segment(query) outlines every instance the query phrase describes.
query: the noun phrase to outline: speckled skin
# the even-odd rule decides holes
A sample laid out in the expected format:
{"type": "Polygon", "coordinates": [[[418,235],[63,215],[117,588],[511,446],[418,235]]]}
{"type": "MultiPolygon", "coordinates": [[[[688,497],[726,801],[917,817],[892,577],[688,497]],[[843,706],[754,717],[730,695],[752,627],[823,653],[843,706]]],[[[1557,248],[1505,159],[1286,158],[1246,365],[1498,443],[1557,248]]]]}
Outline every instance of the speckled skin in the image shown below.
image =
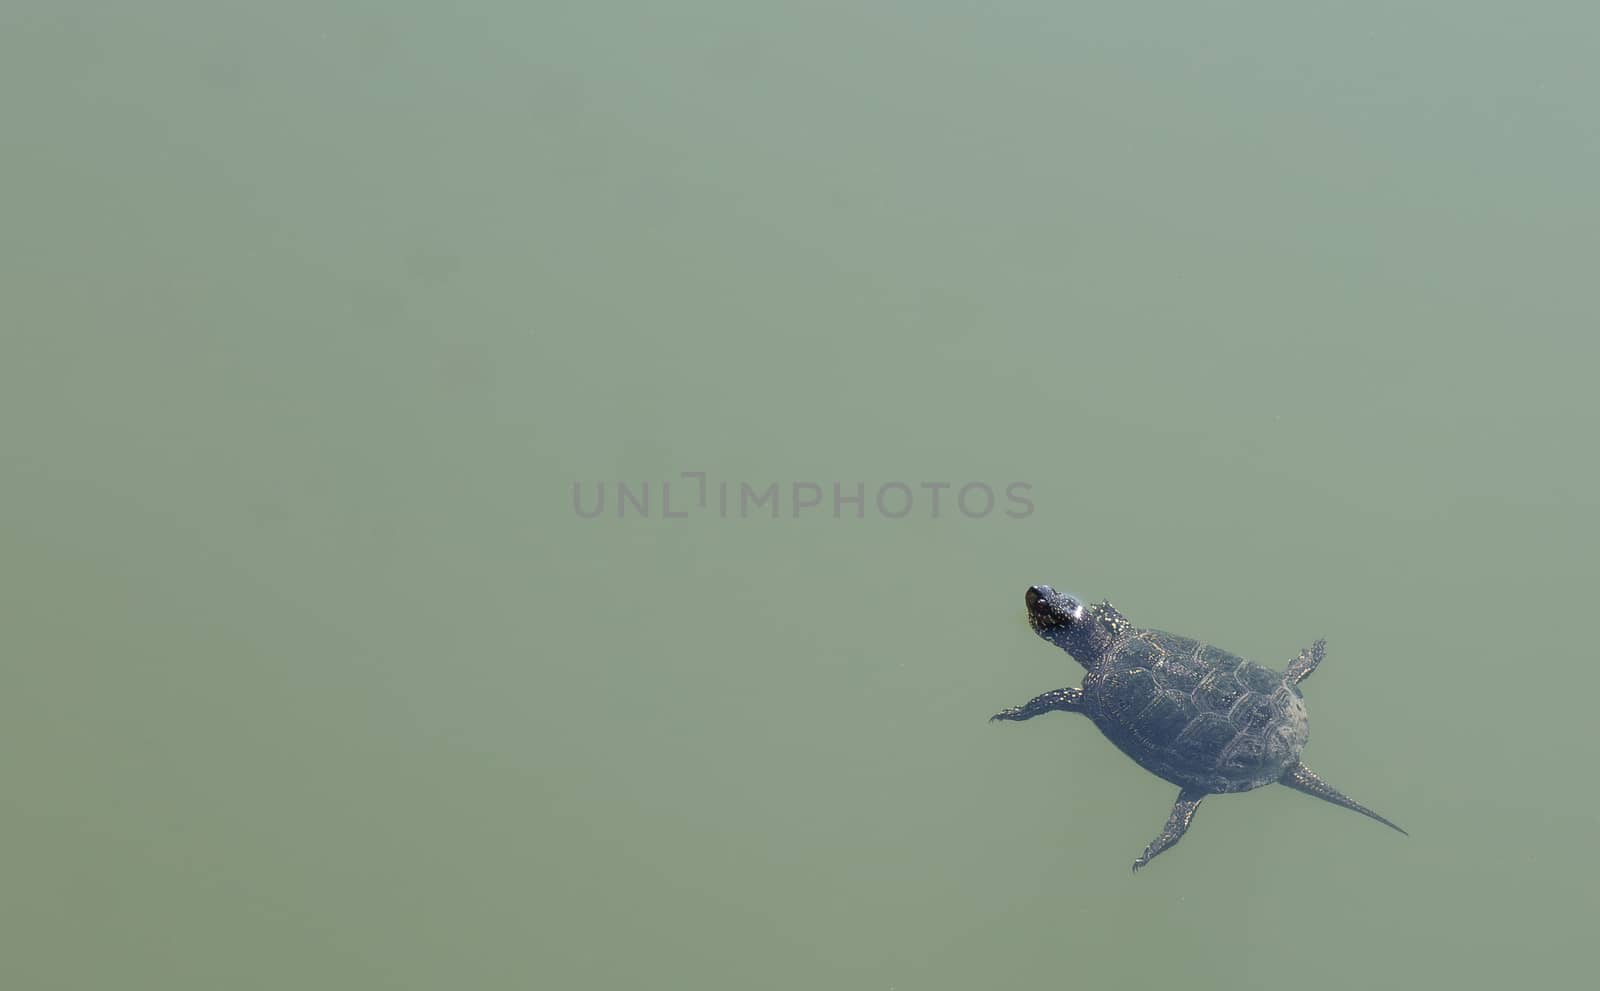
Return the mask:
{"type": "Polygon", "coordinates": [[[1089,717],[1107,738],[1141,766],[1182,789],[1164,830],[1132,865],[1136,871],[1181,838],[1204,795],[1244,791],[1279,782],[1365,815],[1401,831],[1399,826],[1335,791],[1299,761],[1308,737],[1308,714],[1298,685],[1314,671],[1325,653],[1322,640],[1303,651],[1281,672],[1268,669],[1213,646],[1167,632],[1139,629],[1107,602],[1085,607],[1075,596],[1036,585],[1025,596],[1030,625],[1043,638],[1067,651],[1087,669],[1081,688],[1061,688],[995,715],[992,720],[1021,721],[1051,711],[1079,712],[1089,717]]]}

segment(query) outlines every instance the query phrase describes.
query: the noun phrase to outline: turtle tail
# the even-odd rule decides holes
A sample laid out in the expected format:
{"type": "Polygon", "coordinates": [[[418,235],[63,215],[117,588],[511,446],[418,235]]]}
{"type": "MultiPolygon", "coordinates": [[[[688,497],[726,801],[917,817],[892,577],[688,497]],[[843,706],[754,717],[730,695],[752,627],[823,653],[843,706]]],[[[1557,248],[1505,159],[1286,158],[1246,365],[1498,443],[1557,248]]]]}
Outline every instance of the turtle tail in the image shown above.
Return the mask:
{"type": "Polygon", "coordinates": [[[1281,778],[1279,782],[1289,787],[1359,813],[1386,825],[1406,835],[1407,831],[1385,817],[1345,796],[1329,785],[1301,762],[1295,762],[1281,778]]]}

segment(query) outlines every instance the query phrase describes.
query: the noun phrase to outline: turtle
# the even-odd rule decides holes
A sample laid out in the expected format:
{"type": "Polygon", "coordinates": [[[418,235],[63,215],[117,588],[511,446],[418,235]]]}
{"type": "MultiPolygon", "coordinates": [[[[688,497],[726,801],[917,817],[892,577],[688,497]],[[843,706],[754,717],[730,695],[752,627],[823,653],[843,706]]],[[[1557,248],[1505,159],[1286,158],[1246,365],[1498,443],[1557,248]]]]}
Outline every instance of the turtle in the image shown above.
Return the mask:
{"type": "Polygon", "coordinates": [[[1300,686],[1322,662],[1327,644],[1321,638],[1299,653],[1280,673],[1206,643],[1158,630],[1137,628],[1108,601],[1088,606],[1075,595],[1035,584],[1024,593],[1029,624],[1040,637],[1064,650],[1087,670],[1081,686],[1057,689],[995,714],[990,721],[1023,721],[1054,710],[1086,714],[1112,743],[1146,770],[1181,788],[1165,827],[1132,864],[1135,873],[1182,838],[1205,795],[1244,792],[1276,782],[1369,817],[1409,836],[1399,825],[1338,792],[1299,760],[1308,738],[1308,716],[1300,686]]]}

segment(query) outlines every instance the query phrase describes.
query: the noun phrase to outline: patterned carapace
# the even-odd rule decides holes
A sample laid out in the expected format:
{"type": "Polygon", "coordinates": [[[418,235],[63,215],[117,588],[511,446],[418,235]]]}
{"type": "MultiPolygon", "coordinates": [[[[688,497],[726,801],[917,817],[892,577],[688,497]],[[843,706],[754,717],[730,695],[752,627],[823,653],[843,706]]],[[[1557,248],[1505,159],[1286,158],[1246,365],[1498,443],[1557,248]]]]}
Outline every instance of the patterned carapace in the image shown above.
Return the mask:
{"type": "Polygon", "coordinates": [[[1204,795],[1245,791],[1276,782],[1361,813],[1404,833],[1396,824],[1339,793],[1302,764],[1299,758],[1308,738],[1308,717],[1299,686],[1323,659],[1325,642],[1318,640],[1278,673],[1205,643],[1157,630],[1139,630],[1108,602],[1086,607],[1077,597],[1040,585],[1027,589],[1025,600],[1030,624],[1041,637],[1065,650],[1087,670],[1081,688],[1058,689],[996,714],[991,720],[1022,721],[1052,710],[1086,714],[1108,739],[1144,768],[1181,788],[1166,827],[1133,864],[1135,872],[1182,837],[1204,795]]]}

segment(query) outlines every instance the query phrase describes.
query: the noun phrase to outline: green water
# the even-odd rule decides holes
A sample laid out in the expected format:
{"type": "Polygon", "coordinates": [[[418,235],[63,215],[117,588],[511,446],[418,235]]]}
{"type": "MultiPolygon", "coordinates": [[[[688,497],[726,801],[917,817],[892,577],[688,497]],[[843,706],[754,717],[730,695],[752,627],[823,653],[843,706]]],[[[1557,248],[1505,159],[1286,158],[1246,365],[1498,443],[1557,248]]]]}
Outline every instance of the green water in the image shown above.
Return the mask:
{"type": "Polygon", "coordinates": [[[911,4],[45,4],[20,0],[0,9],[0,331],[1,987],[18,989],[447,988],[1552,988],[1587,984],[1600,879],[1595,594],[1600,131],[1594,12],[1576,4],[911,4]],[[1322,635],[1330,654],[1307,688],[1311,767],[1412,836],[1280,787],[1206,800],[1184,842],[1134,877],[1128,865],[1163,825],[1176,789],[1140,771],[1078,716],[991,726],[990,713],[1082,676],[1022,622],[1022,591],[1041,580],[1115,602],[1137,623],[1181,631],[1276,666],[1322,635]]]}

